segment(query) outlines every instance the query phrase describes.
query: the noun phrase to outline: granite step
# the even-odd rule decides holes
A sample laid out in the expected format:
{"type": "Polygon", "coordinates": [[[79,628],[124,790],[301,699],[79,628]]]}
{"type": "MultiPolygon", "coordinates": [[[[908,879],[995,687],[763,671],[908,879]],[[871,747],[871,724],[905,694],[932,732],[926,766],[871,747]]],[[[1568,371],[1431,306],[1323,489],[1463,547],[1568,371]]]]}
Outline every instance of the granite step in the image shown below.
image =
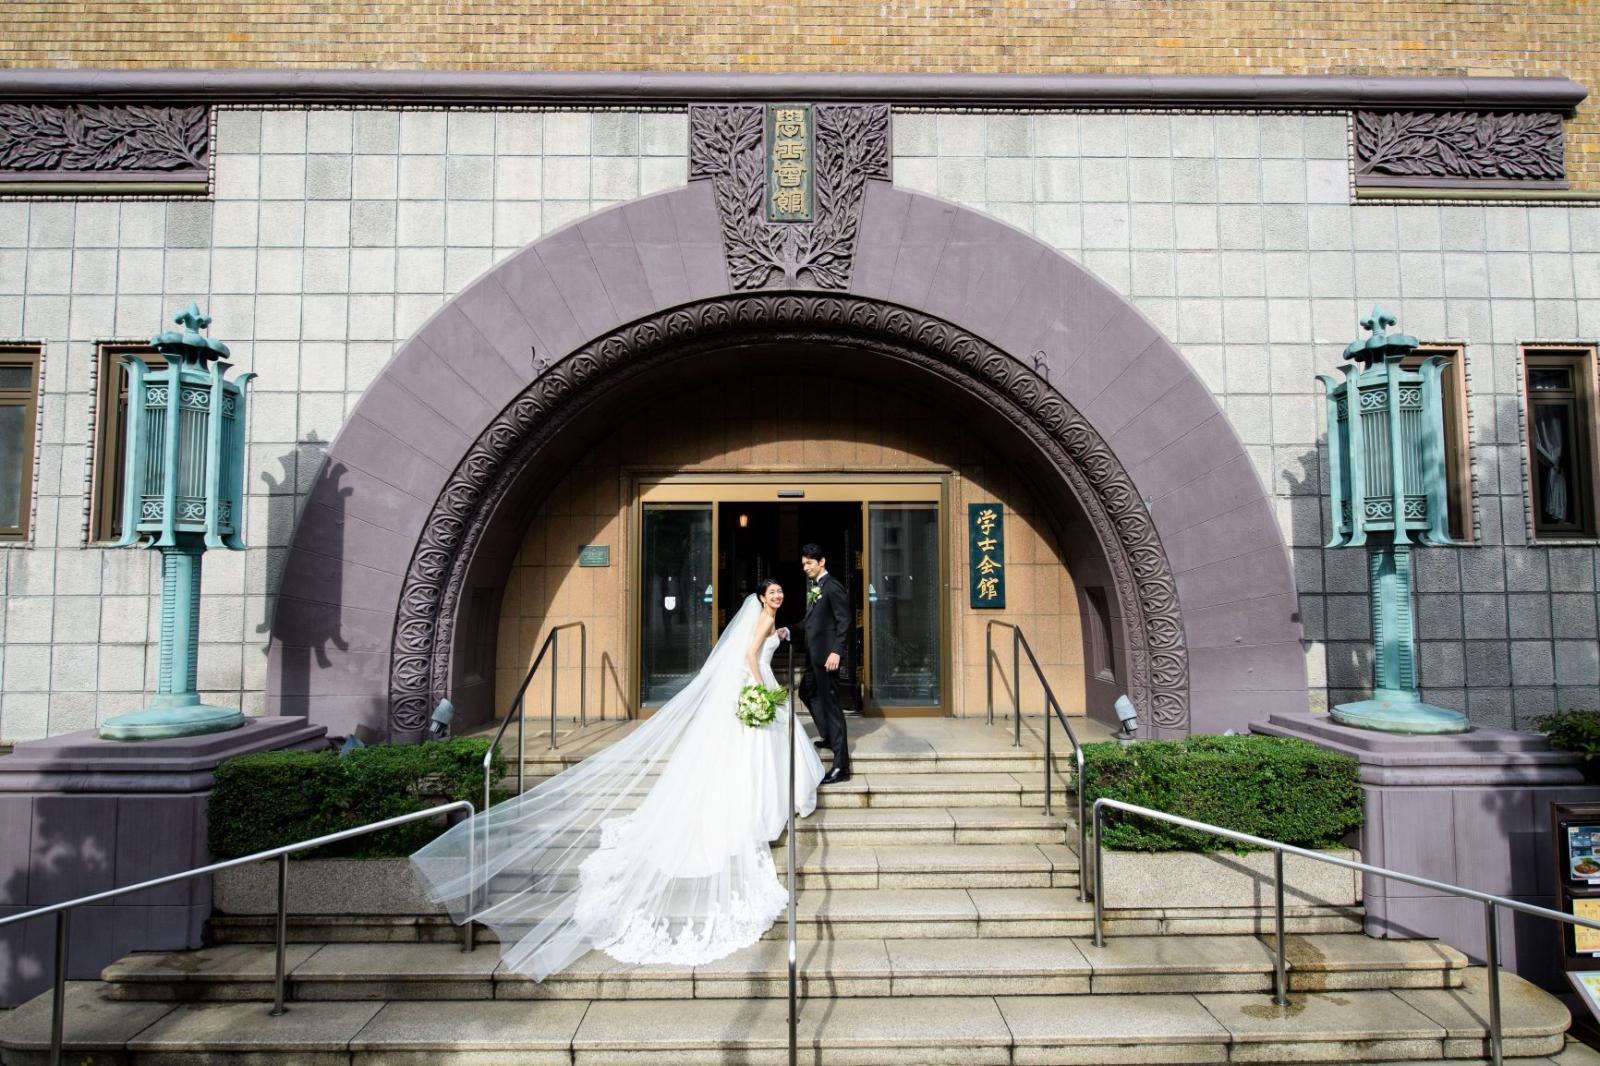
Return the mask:
{"type": "Polygon", "coordinates": [[[1060,807],[1051,815],[1021,805],[1000,807],[862,807],[819,810],[795,824],[799,843],[820,843],[826,846],[980,844],[1065,844],[1068,839],[1068,818],[1060,807]]]}
{"type": "MultiPolygon", "coordinates": [[[[817,792],[817,810],[864,808],[1035,807],[1043,810],[1045,785],[1040,775],[997,772],[935,772],[895,773],[868,771],[857,765],[850,780],[822,787],[817,792]]],[[[1052,786],[1052,803],[1066,805],[1072,795],[1070,779],[1058,778],[1052,786]]],[[[530,790],[549,778],[529,776],[524,787],[530,790]]],[[[617,803],[616,810],[629,810],[638,803],[636,798],[617,803]]],[[[501,783],[508,791],[515,791],[515,775],[501,783]]]]}
{"type": "MultiPolygon", "coordinates": [[[[1316,1062],[1481,1061],[1486,1051],[1487,998],[1483,971],[1474,968],[1459,988],[1299,993],[1281,1008],[1260,992],[1128,994],[1100,1000],[1071,995],[872,996],[805,1000],[801,1006],[798,1037],[805,1060],[831,1066],[933,1064],[1316,1062]]],[[[65,1028],[70,1059],[189,1066],[291,1061],[300,1066],[355,1066],[567,1063],[578,1066],[784,1062],[788,1043],[785,999],[555,1000],[531,1008],[526,1001],[453,1002],[380,1000],[295,1003],[283,1017],[271,1018],[264,1003],[155,1003],[110,1001],[98,985],[75,982],[69,988],[65,1028]]],[[[1558,1000],[1512,975],[1502,974],[1504,1032],[1509,1060],[1570,1055],[1564,1033],[1570,1017],[1558,1000]]],[[[49,996],[44,994],[14,1012],[0,1036],[6,1066],[42,1064],[49,1034],[49,996]]]]}
{"type": "MultiPolygon", "coordinates": [[[[843,889],[802,889],[797,895],[797,930],[800,940],[1078,936],[1092,934],[1093,903],[1080,902],[1071,888],[903,888],[843,889]]],[[[288,936],[291,942],[442,942],[458,940],[460,931],[443,915],[296,915],[290,915],[288,936]]],[[[1105,913],[1109,935],[1225,935],[1269,932],[1273,922],[1271,906],[1251,908],[1110,909],[1105,913]]],[[[1299,934],[1360,932],[1364,921],[1361,907],[1293,905],[1286,908],[1286,930],[1299,934]]],[[[214,916],[207,922],[210,942],[218,944],[265,943],[273,937],[274,919],[270,914],[214,916]]],[[[766,934],[770,940],[785,936],[781,923],[766,934]]]]}
{"type": "MultiPolygon", "coordinates": [[[[805,996],[1062,995],[1270,991],[1273,979],[1272,955],[1261,937],[1243,936],[1113,937],[1099,949],[1087,938],[895,939],[812,941],[803,946],[797,963],[801,989],[805,996]]],[[[699,966],[626,967],[595,951],[540,984],[505,968],[493,944],[469,954],[450,944],[295,944],[286,955],[290,998],[297,1001],[487,999],[658,999],[761,998],[787,995],[787,949],[783,942],[763,942],[716,962],[699,966]]],[[[1459,952],[1432,941],[1373,940],[1357,933],[1294,937],[1289,948],[1291,988],[1298,991],[1460,987],[1467,962],[1459,952]]],[[[213,947],[194,952],[134,954],[111,965],[103,973],[108,999],[189,1002],[271,999],[274,953],[269,945],[213,947]]]]}
{"type": "MultiPolygon", "coordinates": [[[[931,888],[1076,888],[1079,884],[1079,864],[1074,850],[1063,844],[977,844],[887,845],[838,847],[797,841],[796,882],[801,891],[824,889],[931,888]]],[[[787,848],[781,844],[773,846],[771,856],[781,880],[786,878],[787,848]]],[[[520,889],[526,880],[513,869],[503,876],[509,885],[506,894],[520,889]]],[[[503,896],[492,883],[490,900],[503,896]]],[[[557,883],[576,884],[575,873],[557,883]]]]}

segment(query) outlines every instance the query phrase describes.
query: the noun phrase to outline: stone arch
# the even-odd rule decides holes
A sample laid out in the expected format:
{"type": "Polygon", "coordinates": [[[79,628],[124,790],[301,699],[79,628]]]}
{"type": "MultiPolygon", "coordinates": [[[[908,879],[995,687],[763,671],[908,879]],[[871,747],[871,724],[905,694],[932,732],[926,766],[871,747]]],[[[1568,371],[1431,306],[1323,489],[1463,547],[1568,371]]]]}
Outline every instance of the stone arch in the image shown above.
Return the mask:
{"type": "Polygon", "coordinates": [[[996,219],[877,181],[865,184],[848,288],[737,291],[724,254],[711,182],[700,182],[605,211],[545,237],[496,267],[449,302],[404,346],[367,392],[330,450],[295,532],[274,617],[268,696],[271,711],[313,716],[337,731],[362,725],[395,739],[417,734],[432,703],[459,683],[484,612],[462,600],[469,570],[506,551],[507,533],[542,470],[561,466],[564,428],[592,398],[662,364],[745,344],[800,343],[842,346],[950,384],[1016,429],[1083,512],[1114,580],[1129,691],[1162,735],[1236,726],[1270,711],[1305,709],[1306,689],[1292,572],[1271,505],[1251,462],[1203,381],[1132,305],[1078,265],[996,219]]]}

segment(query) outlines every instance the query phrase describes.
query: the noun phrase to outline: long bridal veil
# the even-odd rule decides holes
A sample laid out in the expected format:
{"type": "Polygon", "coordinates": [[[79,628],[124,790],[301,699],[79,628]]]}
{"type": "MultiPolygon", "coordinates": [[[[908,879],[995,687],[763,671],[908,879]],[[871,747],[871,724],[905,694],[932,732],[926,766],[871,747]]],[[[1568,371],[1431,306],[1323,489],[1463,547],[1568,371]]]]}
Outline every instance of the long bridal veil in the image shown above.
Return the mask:
{"type": "Polygon", "coordinates": [[[759,826],[738,751],[745,728],[734,716],[736,701],[747,675],[745,657],[761,607],[751,595],[725,629],[704,665],[686,687],[624,738],[525,792],[458,824],[411,857],[433,900],[445,903],[457,923],[475,919],[496,931],[506,965],[541,980],[595,947],[624,960],[707,961],[756,939],[787,903],[759,826]],[[673,761],[673,753],[688,746],[693,756],[673,761]]]}

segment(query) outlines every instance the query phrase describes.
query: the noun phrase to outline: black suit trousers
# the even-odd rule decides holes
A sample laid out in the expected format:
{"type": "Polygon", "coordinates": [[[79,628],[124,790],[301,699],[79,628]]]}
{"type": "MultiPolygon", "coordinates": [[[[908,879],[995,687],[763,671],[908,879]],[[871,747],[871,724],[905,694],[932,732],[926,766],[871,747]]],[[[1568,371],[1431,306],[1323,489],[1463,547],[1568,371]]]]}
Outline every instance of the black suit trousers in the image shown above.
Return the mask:
{"type": "Polygon", "coordinates": [[[831,577],[822,582],[820,599],[808,610],[801,627],[806,637],[807,670],[802,680],[800,692],[822,737],[833,752],[835,768],[848,769],[850,765],[845,717],[839,707],[837,691],[837,673],[828,671],[824,665],[830,653],[844,654],[850,645],[852,618],[844,586],[831,577]]]}
{"type": "Polygon", "coordinates": [[[833,752],[833,766],[848,769],[850,764],[846,723],[844,715],[839,706],[837,692],[837,673],[826,670],[824,663],[827,654],[818,659],[807,653],[807,667],[799,688],[799,694],[804,701],[821,736],[833,752]]]}

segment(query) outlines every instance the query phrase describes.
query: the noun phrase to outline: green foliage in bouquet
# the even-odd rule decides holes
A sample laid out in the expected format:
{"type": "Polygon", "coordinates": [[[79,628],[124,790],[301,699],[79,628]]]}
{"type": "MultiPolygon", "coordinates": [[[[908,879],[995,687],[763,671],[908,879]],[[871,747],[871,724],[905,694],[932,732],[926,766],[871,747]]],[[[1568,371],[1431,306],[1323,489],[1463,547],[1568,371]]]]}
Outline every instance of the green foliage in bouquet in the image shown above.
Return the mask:
{"type": "Polygon", "coordinates": [[[759,728],[772,722],[775,718],[777,708],[787,701],[787,691],[783,688],[770,688],[757,684],[747,686],[741,690],[736,710],[736,716],[746,725],[752,728],[759,728]]]}

